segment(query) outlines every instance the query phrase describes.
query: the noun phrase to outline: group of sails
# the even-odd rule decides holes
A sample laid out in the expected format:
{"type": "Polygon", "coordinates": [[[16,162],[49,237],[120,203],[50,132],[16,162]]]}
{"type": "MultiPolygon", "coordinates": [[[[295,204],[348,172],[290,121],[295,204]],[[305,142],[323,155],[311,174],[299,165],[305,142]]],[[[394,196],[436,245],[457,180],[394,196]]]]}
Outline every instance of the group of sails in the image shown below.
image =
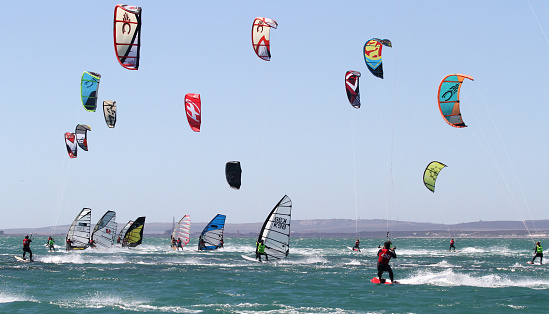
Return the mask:
{"type": "Polygon", "coordinates": [[[74,220],[69,228],[66,238],[66,250],[83,250],[89,248],[97,248],[106,249],[112,247],[115,241],[125,247],[134,247],[142,243],[143,235],[143,230],[145,222],[145,217],[140,217],[133,221],[129,221],[116,237],[117,233],[116,213],[113,211],[107,211],[97,223],[91,232],[91,214],[92,210],[84,207],[74,220]]]}

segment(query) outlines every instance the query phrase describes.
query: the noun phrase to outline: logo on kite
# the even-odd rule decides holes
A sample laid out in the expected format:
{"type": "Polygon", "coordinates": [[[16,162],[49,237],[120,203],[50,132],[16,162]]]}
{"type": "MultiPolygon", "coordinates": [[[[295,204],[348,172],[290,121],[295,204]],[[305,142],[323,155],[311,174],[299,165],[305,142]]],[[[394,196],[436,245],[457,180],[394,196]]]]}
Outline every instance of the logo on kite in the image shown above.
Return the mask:
{"type": "Polygon", "coordinates": [[[77,158],[77,146],[76,142],[75,135],[76,134],[68,132],[64,134],[65,140],[66,148],[70,158],[77,158]]]}
{"type": "Polygon", "coordinates": [[[225,171],[227,183],[229,184],[231,188],[238,190],[240,189],[241,183],[241,175],[242,171],[241,169],[240,162],[238,161],[231,161],[226,163],[226,167],[225,171]]]}
{"type": "Polygon", "coordinates": [[[391,41],[387,39],[382,39],[372,38],[365,43],[363,51],[366,64],[371,73],[375,76],[383,79],[382,54],[382,47],[385,46],[392,47],[391,41]]]}
{"type": "Polygon", "coordinates": [[[192,130],[196,132],[200,132],[201,120],[201,103],[200,94],[191,94],[189,93],[185,95],[185,108],[188,121],[190,126],[192,130]]]}
{"type": "Polygon", "coordinates": [[[435,187],[435,183],[439,173],[444,167],[448,167],[446,165],[437,161],[432,161],[434,162],[429,163],[424,172],[423,179],[424,184],[430,191],[434,193],[435,187]]]}
{"type": "Polygon", "coordinates": [[[278,25],[276,21],[272,19],[260,17],[256,17],[254,21],[252,27],[252,43],[254,51],[258,57],[266,61],[270,61],[271,56],[270,47],[270,28],[275,28],[276,29],[278,25]]]}
{"type": "Polygon", "coordinates": [[[345,84],[347,96],[350,103],[354,108],[360,108],[359,82],[359,78],[361,75],[361,73],[357,71],[347,71],[345,77],[345,84]]]}
{"type": "Polygon", "coordinates": [[[85,109],[90,112],[96,112],[98,93],[98,88],[101,76],[100,74],[88,71],[84,71],[81,80],[81,97],[82,103],[85,109]]]}
{"type": "Polygon", "coordinates": [[[109,128],[114,128],[116,123],[116,101],[105,100],[103,103],[104,115],[106,123],[109,128]]]}
{"type": "Polygon", "coordinates": [[[120,65],[129,70],[138,70],[139,66],[140,50],[141,11],[141,7],[119,4],[115,6],[114,15],[114,30],[113,34],[114,38],[114,46],[116,55],[120,65]]]}
{"type": "Polygon", "coordinates": [[[459,97],[461,85],[465,78],[472,80],[474,80],[471,76],[460,74],[450,74],[443,78],[439,86],[438,95],[438,103],[441,114],[445,121],[450,125],[457,128],[462,128],[467,127],[462,119],[460,108],[460,102],[459,97]]]}
{"type": "Polygon", "coordinates": [[[75,132],[76,140],[79,147],[85,151],[88,151],[87,136],[87,131],[91,131],[91,127],[88,125],[78,124],[76,127],[75,132]]]}

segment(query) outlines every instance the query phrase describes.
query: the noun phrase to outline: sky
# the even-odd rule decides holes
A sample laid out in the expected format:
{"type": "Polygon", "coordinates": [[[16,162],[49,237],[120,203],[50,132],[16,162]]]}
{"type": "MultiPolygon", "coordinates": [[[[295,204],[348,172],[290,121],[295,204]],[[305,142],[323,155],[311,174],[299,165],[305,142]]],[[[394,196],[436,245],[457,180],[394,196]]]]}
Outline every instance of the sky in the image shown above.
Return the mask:
{"type": "Polygon", "coordinates": [[[455,223],[483,220],[548,219],[547,179],[549,175],[546,114],[549,43],[549,3],[541,1],[412,1],[136,1],[128,4],[142,7],[141,59],[139,71],[129,71],[118,65],[113,46],[113,15],[116,2],[48,1],[4,2],[0,14],[1,62],[0,165],[0,228],[34,228],[70,223],[83,207],[92,208],[92,221],[98,220],[106,210],[116,210],[119,223],[145,215],[148,222],[169,222],[189,213],[193,222],[206,222],[219,213],[226,214],[228,223],[260,222],[286,193],[293,201],[292,219],[389,219],[420,222],[455,223]],[[461,111],[468,128],[454,129],[441,118],[437,102],[438,85],[445,75],[459,72],[475,78],[464,82],[461,89],[461,111]],[[116,100],[118,108],[116,128],[107,128],[102,111],[85,112],[80,99],[80,79],[84,70],[101,73],[98,100],[116,100]],[[271,62],[256,57],[251,45],[251,27],[255,16],[276,19],[279,28],[271,30],[271,62]],[[389,38],[393,46],[383,48],[384,79],[375,78],[366,68],[362,48],[370,38],[389,38]],[[77,124],[90,124],[88,153],[80,150],[76,159],[69,159],[63,137],[65,132],[73,132],[77,124]],[[201,93],[202,125],[199,134],[189,129],[184,108],[184,94],[201,93]],[[347,100],[343,78],[348,70],[360,71],[361,109],[354,109],[347,100]],[[243,169],[241,190],[231,190],[224,177],[225,162],[239,160],[243,169]],[[421,182],[426,165],[435,159],[449,166],[440,172],[433,194],[421,182]]]}

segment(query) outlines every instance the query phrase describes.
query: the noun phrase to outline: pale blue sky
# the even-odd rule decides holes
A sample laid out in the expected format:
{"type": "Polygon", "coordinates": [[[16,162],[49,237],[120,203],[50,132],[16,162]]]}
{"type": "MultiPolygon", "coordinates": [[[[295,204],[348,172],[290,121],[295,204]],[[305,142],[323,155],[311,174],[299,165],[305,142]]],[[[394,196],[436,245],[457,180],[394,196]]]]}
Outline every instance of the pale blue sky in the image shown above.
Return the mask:
{"type": "Polygon", "coordinates": [[[0,136],[2,147],[0,181],[1,228],[36,227],[70,223],[83,206],[92,208],[94,222],[107,210],[116,210],[119,223],[145,215],[148,222],[164,222],[190,213],[193,222],[207,222],[218,213],[226,214],[228,223],[261,221],[285,193],[293,200],[293,219],[338,218],[378,218],[449,223],[485,220],[547,219],[547,176],[547,83],[549,44],[543,32],[549,32],[548,2],[531,0],[510,2],[492,1],[308,1],[136,1],[129,4],[143,7],[141,60],[139,71],[125,70],[116,61],[112,37],[114,2],[52,1],[4,2],[0,14],[2,48],[0,136]],[[464,73],[475,78],[462,84],[462,114],[468,129],[453,129],[442,120],[436,101],[438,84],[449,73],[464,73]],[[79,81],[83,70],[102,74],[98,100],[117,100],[118,116],[116,128],[108,130],[101,111],[90,113],[83,109],[79,96],[79,81]],[[251,26],[255,17],[275,18],[279,27],[271,32],[272,60],[266,63],[252,52],[251,26]],[[366,68],[362,52],[364,42],[373,37],[390,39],[394,47],[383,49],[385,79],[374,78],[366,68]],[[73,132],[77,123],[90,124],[89,152],[79,151],[77,159],[69,160],[62,137],[65,132],[73,132]],[[202,132],[194,133],[188,126],[183,105],[186,92],[202,94],[202,132]],[[360,70],[361,109],[352,109],[345,95],[344,76],[347,70],[360,70]],[[434,159],[448,165],[439,176],[434,195],[422,185],[423,168],[434,159]],[[241,191],[230,190],[224,178],[225,162],[239,159],[243,170],[241,191]]]}

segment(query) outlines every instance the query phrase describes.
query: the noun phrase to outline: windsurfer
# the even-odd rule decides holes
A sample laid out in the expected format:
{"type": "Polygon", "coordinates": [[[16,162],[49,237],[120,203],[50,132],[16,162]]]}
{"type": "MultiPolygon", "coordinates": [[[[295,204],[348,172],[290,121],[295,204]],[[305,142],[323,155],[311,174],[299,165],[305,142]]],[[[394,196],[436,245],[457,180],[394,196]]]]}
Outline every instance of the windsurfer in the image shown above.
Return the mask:
{"type": "Polygon", "coordinates": [[[389,264],[390,258],[396,258],[395,248],[391,248],[391,241],[386,241],[384,244],[384,248],[380,249],[377,254],[378,256],[377,271],[378,269],[378,277],[381,283],[383,283],[386,281],[382,277],[383,271],[387,271],[389,274],[391,282],[395,283],[392,269],[389,264]]]}
{"type": "Polygon", "coordinates": [[[26,235],[23,241],[23,260],[26,260],[25,254],[26,255],[27,251],[28,252],[30,256],[30,261],[33,261],[32,255],[33,256],[32,252],[30,248],[30,243],[33,241],[28,237],[30,236],[26,235]]]}
{"type": "Polygon", "coordinates": [[[178,251],[181,247],[181,250],[183,250],[181,238],[178,238],[176,242],[177,244],[177,249],[178,251]]]}
{"type": "Polygon", "coordinates": [[[359,247],[360,242],[359,239],[357,239],[353,248],[354,251],[362,252],[361,251],[359,247]]]}
{"type": "Polygon", "coordinates": [[[96,244],[96,241],[92,239],[90,239],[89,242],[89,246],[90,248],[94,248],[96,247],[95,242],[96,244]]]}
{"type": "Polygon", "coordinates": [[[534,250],[536,254],[533,259],[531,263],[533,264],[536,258],[536,257],[540,257],[540,264],[542,264],[543,256],[543,252],[542,247],[540,242],[539,240],[536,244],[536,248],[535,246],[534,250]]]}
{"type": "Polygon", "coordinates": [[[49,246],[49,251],[54,251],[55,253],[54,242],[55,242],[53,238],[51,237],[49,237],[47,242],[48,248],[49,246]]]}
{"type": "Polygon", "coordinates": [[[174,248],[176,248],[176,240],[172,235],[171,237],[171,244],[172,248],[176,249],[174,248]]]}
{"type": "Polygon", "coordinates": [[[450,246],[449,251],[453,250],[452,249],[452,247],[455,253],[454,239],[452,238],[450,242],[450,246]]]}
{"type": "Polygon", "coordinates": [[[66,250],[68,251],[72,249],[72,240],[68,238],[66,240],[66,250]]]}
{"type": "Polygon", "coordinates": [[[260,242],[256,242],[256,259],[258,259],[261,263],[261,256],[263,255],[265,256],[265,260],[268,261],[268,257],[266,253],[265,252],[266,245],[264,244],[264,240],[262,239],[258,241],[260,242]]]}

